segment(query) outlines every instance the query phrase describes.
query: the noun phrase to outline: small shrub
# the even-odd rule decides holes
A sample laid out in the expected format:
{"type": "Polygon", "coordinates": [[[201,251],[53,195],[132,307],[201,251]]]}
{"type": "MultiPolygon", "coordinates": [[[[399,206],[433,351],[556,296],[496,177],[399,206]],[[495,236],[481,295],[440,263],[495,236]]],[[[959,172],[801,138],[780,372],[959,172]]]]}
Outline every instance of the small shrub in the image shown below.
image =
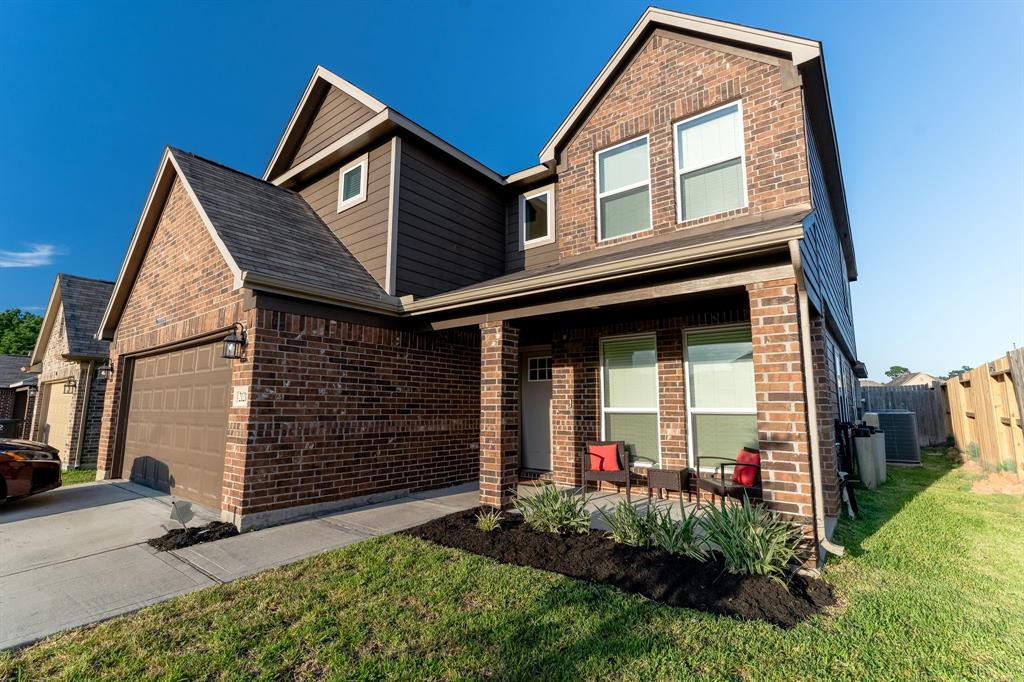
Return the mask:
{"type": "Polygon", "coordinates": [[[1001,470],[1011,473],[1017,473],[1017,466],[1015,460],[1011,458],[1005,458],[1002,463],[1001,470]]]}
{"type": "Polygon", "coordinates": [[[651,543],[668,554],[683,556],[702,561],[707,560],[707,552],[704,539],[698,535],[698,531],[700,524],[700,514],[695,510],[687,512],[685,507],[680,503],[682,518],[677,521],[672,519],[670,510],[658,511],[651,525],[651,543]]]}
{"type": "Polygon", "coordinates": [[[585,495],[562,494],[554,485],[548,484],[538,493],[531,495],[522,495],[513,492],[513,505],[523,516],[525,522],[537,531],[565,534],[580,534],[589,531],[591,519],[586,507],[592,497],[585,495]]]}
{"type": "Polygon", "coordinates": [[[956,446],[955,438],[952,436],[947,436],[945,444],[947,448],[951,448],[956,446]]]}
{"type": "Polygon", "coordinates": [[[644,513],[639,512],[633,505],[623,500],[617,503],[610,514],[601,509],[600,514],[609,527],[608,536],[617,543],[640,547],[647,547],[651,545],[653,527],[656,521],[657,512],[653,505],[647,507],[644,513]]]}
{"type": "Polygon", "coordinates": [[[971,460],[975,461],[979,460],[981,456],[980,447],[977,442],[971,442],[968,446],[968,455],[971,460]]]}
{"type": "Polygon", "coordinates": [[[794,526],[766,508],[752,505],[745,497],[741,504],[718,507],[713,505],[706,507],[701,523],[706,533],[706,540],[718,546],[723,556],[726,570],[733,574],[779,576],[785,575],[787,566],[797,557],[797,548],[801,539],[794,526]]]}
{"type": "Polygon", "coordinates": [[[481,510],[476,516],[475,525],[479,530],[486,532],[491,532],[500,529],[501,524],[504,519],[504,514],[498,509],[494,508],[490,508],[485,510],[481,510]]]}

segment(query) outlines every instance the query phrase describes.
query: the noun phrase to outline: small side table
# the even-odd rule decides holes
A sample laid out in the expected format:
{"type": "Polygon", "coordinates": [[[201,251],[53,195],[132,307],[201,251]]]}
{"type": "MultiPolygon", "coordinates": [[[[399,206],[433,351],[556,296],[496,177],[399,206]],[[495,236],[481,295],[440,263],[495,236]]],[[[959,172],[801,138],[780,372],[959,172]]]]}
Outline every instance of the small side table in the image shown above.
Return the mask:
{"type": "Polygon", "coordinates": [[[690,496],[690,481],[691,469],[668,469],[651,467],[647,472],[648,500],[652,498],[654,489],[658,490],[658,499],[663,499],[664,491],[670,491],[682,493],[686,492],[689,499],[690,496]]]}

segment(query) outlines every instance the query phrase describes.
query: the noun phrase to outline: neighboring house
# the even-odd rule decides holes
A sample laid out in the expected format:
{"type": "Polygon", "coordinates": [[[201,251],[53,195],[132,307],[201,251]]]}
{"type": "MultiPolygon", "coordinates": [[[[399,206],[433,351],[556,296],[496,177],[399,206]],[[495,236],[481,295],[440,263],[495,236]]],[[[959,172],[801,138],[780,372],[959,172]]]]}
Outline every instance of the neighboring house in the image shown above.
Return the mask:
{"type": "Polygon", "coordinates": [[[18,391],[19,384],[30,377],[22,370],[28,363],[28,356],[0,354],[0,436],[7,437],[20,437],[23,432],[23,423],[26,406],[27,391],[22,392],[18,391]]]}
{"type": "Polygon", "coordinates": [[[943,381],[929,374],[922,372],[909,372],[899,376],[889,382],[887,386],[924,386],[935,387],[940,385],[943,381]]]}
{"type": "MultiPolygon", "coordinates": [[[[14,391],[13,408],[11,418],[14,423],[10,429],[2,434],[9,437],[28,438],[30,434],[31,424],[37,392],[37,378],[33,375],[22,373],[22,378],[10,384],[9,388],[14,391]]],[[[29,357],[23,356],[25,365],[29,357]]]]}
{"type": "Polygon", "coordinates": [[[101,477],[128,477],[208,505],[245,529],[337,507],[371,495],[479,480],[482,503],[503,505],[521,477],[542,477],[577,486],[583,443],[602,438],[627,440],[637,459],[679,467],[735,455],[742,445],[760,447],[768,506],[803,523],[809,539],[826,544],[826,520],[839,514],[832,421],[855,415],[857,362],[849,288],[856,266],[820,42],[649,8],[544,147],[537,166],[503,177],[338,76],[317,67],[261,180],[171,147],[165,151],[97,336],[111,341],[112,390],[107,391],[99,463],[101,477]],[[245,331],[239,359],[222,358],[222,340],[245,331]]]}
{"type": "Polygon", "coordinates": [[[30,371],[38,375],[38,393],[30,437],[57,447],[65,468],[91,467],[96,464],[106,380],[97,369],[106,362],[109,351],[109,343],[95,339],[95,333],[110,296],[114,283],[58,273],[44,317],[40,332],[30,359],[30,371]]]}
{"type": "Polygon", "coordinates": [[[862,388],[867,387],[880,387],[884,385],[882,383],[868,379],[859,379],[859,384],[862,388]]]}

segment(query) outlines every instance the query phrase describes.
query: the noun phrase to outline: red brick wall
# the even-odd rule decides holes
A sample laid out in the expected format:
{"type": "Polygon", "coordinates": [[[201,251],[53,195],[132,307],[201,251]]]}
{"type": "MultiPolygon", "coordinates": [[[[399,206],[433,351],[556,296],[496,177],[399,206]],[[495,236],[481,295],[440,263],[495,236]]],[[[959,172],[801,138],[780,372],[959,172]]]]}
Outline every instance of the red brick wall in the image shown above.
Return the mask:
{"type": "Polygon", "coordinates": [[[823,318],[815,316],[811,321],[812,347],[816,402],[819,424],[819,448],[822,471],[823,497],[826,516],[838,516],[840,506],[838,480],[838,455],[835,444],[835,434],[834,421],[839,418],[838,407],[838,388],[836,382],[835,352],[836,346],[834,339],[825,328],[823,318]]]}
{"type": "MultiPolygon", "coordinates": [[[[113,471],[114,441],[124,369],[123,356],[157,347],[198,338],[226,329],[236,320],[251,325],[253,314],[243,310],[242,293],[233,289],[233,276],[179,179],[175,179],[110,348],[110,356],[115,372],[105,393],[97,464],[100,478],[121,476],[119,471],[113,471]]],[[[239,417],[243,411],[233,407],[229,412],[228,451],[237,453],[246,443],[247,431],[239,417]]],[[[244,385],[248,381],[246,360],[233,363],[232,385],[244,385]]],[[[238,502],[226,495],[221,506],[229,510],[238,502]]]]}
{"type": "Polygon", "coordinates": [[[650,135],[652,230],[604,242],[600,246],[677,231],[734,215],[753,214],[810,202],[801,90],[783,74],[792,67],[773,58],[758,57],[726,48],[715,49],[666,32],[656,32],[646,42],[565,147],[560,168],[557,201],[559,254],[564,258],[597,249],[595,189],[595,152],[645,133],[650,135]],[[677,224],[672,126],[675,122],[741,98],[744,123],[748,207],[677,224]]]}
{"type": "Polygon", "coordinates": [[[770,507],[808,525],[813,519],[812,480],[800,341],[797,294],[795,280],[791,278],[748,285],[752,334],[759,435],[765,500],[770,507]]]}
{"type": "Polygon", "coordinates": [[[253,424],[244,456],[230,475],[241,476],[239,509],[242,515],[311,504],[327,503],[389,490],[438,488],[477,479],[479,463],[479,401],[480,359],[478,334],[464,331],[423,334],[294,314],[260,310],[250,337],[252,378],[247,416],[253,424]]]}
{"type": "Polygon", "coordinates": [[[583,444],[601,438],[600,373],[600,340],[604,337],[626,334],[654,333],[657,340],[660,445],[663,464],[670,467],[688,467],[683,335],[686,328],[747,322],[748,317],[746,309],[738,308],[711,313],[575,327],[556,327],[552,329],[552,479],[561,485],[576,486],[580,484],[580,461],[583,444]]]}
{"type": "Polygon", "coordinates": [[[518,480],[520,437],[519,379],[519,330],[506,322],[481,323],[479,388],[480,402],[479,439],[480,455],[480,494],[481,504],[504,508],[510,503],[509,490],[515,486],[518,480]]]}

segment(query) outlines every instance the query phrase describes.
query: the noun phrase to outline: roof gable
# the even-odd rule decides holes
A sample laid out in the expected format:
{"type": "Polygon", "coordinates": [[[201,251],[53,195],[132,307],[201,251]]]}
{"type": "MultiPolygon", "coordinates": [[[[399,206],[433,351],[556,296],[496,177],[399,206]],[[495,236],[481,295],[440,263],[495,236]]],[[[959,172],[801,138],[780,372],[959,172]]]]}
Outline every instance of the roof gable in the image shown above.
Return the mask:
{"type": "Polygon", "coordinates": [[[99,326],[99,338],[112,339],[175,179],[179,179],[233,276],[235,289],[246,287],[371,309],[380,308],[390,311],[396,305],[298,194],[181,150],[167,147],[99,326]]]}
{"type": "Polygon", "coordinates": [[[263,175],[263,180],[268,180],[288,170],[293,164],[293,159],[304,160],[298,158],[301,152],[309,150],[302,149],[308,131],[315,122],[318,115],[329,97],[338,98],[342,96],[348,99],[356,110],[356,115],[360,116],[359,108],[371,115],[362,118],[362,123],[374,114],[379,114],[387,108],[384,104],[361,89],[325,68],[319,64],[315,69],[299,101],[294,110],[263,175]]]}
{"type": "Polygon", "coordinates": [[[820,42],[735,24],[649,7],[640,18],[595,79],[591,83],[541,151],[540,156],[541,165],[555,163],[558,150],[601,97],[633,55],[644,43],[649,33],[658,27],[662,27],[712,39],[726,44],[750,47],[782,55],[787,55],[798,65],[820,56],[820,42]]]}

